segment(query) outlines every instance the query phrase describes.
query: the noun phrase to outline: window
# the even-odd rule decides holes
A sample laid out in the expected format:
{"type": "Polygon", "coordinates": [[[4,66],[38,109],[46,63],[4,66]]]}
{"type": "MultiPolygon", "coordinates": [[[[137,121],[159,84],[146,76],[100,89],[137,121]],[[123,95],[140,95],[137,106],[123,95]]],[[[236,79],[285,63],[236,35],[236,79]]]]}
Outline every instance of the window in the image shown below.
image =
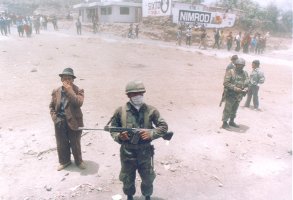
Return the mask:
{"type": "Polygon", "coordinates": [[[101,7],[101,15],[111,15],[112,13],[112,8],[110,7],[101,7]]]}
{"type": "Polygon", "coordinates": [[[120,7],[120,15],[129,15],[129,7],[120,7]]]}

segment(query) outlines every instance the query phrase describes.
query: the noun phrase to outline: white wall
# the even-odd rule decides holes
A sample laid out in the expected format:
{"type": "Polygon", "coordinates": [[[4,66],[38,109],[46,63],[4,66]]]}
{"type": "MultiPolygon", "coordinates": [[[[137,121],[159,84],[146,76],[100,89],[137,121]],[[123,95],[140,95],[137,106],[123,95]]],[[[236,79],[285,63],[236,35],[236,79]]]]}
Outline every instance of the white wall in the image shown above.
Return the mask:
{"type": "Polygon", "coordinates": [[[129,23],[136,22],[135,19],[135,11],[136,7],[129,7],[129,11],[129,15],[120,15],[120,7],[127,7],[129,6],[119,6],[115,5],[110,7],[112,7],[112,14],[110,15],[101,15],[101,8],[99,8],[99,19],[101,23],[105,22],[109,23],[120,22],[125,23],[129,23]]]}

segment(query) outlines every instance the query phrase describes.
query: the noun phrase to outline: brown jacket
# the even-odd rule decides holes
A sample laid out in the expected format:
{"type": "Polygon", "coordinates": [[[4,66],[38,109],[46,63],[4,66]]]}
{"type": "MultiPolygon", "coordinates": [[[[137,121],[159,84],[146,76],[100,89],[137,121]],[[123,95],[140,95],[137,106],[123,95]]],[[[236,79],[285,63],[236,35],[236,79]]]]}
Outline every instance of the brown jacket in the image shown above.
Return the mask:
{"type": "MultiPolygon", "coordinates": [[[[84,91],[83,89],[79,89],[76,85],[73,85],[71,89],[67,90],[65,90],[66,98],[67,96],[65,103],[65,115],[68,126],[73,130],[78,130],[78,127],[83,127],[83,115],[81,109],[84,99],[84,91]]],[[[54,123],[55,125],[57,121],[57,114],[60,109],[61,101],[61,93],[62,87],[53,90],[52,95],[52,99],[49,106],[52,119],[54,123]]]]}

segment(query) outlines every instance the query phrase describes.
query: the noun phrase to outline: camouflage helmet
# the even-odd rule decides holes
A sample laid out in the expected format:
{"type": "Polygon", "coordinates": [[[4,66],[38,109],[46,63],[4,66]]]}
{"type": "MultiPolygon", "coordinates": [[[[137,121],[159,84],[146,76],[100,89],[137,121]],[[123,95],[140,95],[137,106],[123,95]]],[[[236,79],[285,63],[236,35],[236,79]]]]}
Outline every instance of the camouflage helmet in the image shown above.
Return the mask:
{"type": "Polygon", "coordinates": [[[251,62],[257,66],[261,65],[260,64],[260,61],[258,60],[253,60],[255,61],[251,62]]]}
{"type": "Polygon", "coordinates": [[[238,59],[238,55],[233,55],[231,58],[231,60],[237,60],[238,59]]]}
{"type": "Polygon", "coordinates": [[[245,60],[242,58],[238,58],[235,63],[235,65],[240,65],[245,66],[245,60]]]}
{"type": "Polygon", "coordinates": [[[130,81],[126,86],[125,90],[126,94],[140,92],[144,92],[142,93],[146,92],[143,82],[138,80],[134,80],[136,81],[130,81]]]}

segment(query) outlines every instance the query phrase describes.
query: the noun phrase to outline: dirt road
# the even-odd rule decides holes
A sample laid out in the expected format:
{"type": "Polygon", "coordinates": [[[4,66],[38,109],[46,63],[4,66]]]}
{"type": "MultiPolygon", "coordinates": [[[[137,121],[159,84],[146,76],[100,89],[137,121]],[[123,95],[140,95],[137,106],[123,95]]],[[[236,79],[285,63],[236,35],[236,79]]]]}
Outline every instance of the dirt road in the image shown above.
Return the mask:
{"type": "MultiPolygon", "coordinates": [[[[6,38],[0,36],[1,102],[0,131],[0,199],[90,199],[106,200],[117,194],[122,194],[122,184],[118,179],[120,166],[119,155],[119,145],[115,143],[107,132],[85,132],[82,138],[82,150],[87,169],[81,171],[74,164],[62,171],[55,171],[58,164],[53,126],[49,113],[48,106],[52,89],[60,85],[59,73],[66,67],[71,66],[75,71],[77,78],[74,83],[85,90],[85,101],[83,107],[85,125],[91,127],[104,127],[116,108],[127,101],[123,88],[129,80],[140,79],[144,82],[147,90],[145,97],[146,102],[158,108],[175,135],[168,145],[162,139],[152,142],[155,146],[155,168],[157,175],[154,186],[153,200],[292,200],[292,67],[289,60],[277,60],[277,56],[262,56],[242,55],[247,63],[245,69],[250,73],[252,60],[258,58],[266,77],[266,83],[260,87],[260,103],[261,111],[239,107],[236,121],[242,128],[227,131],[220,128],[223,107],[218,107],[222,92],[222,84],[225,68],[233,52],[199,51],[194,47],[189,48],[183,47],[178,48],[172,44],[142,40],[134,40],[90,34],[76,36],[73,31],[61,30],[59,32],[47,31],[29,38],[20,38],[15,34],[6,38]]],[[[139,186],[141,181],[137,178],[137,188],[136,199],[142,199],[139,186]]]]}

